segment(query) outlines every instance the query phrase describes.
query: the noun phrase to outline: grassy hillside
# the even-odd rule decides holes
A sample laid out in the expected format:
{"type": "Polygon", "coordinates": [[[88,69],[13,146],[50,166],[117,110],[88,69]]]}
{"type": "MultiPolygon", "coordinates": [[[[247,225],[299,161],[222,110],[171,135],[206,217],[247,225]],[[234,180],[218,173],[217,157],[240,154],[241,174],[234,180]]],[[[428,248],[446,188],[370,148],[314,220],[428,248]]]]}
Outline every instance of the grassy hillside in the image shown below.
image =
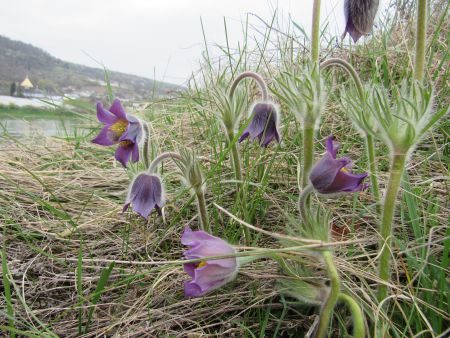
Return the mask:
{"type": "MultiPolygon", "coordinates": [[[[28,75],[34,85],[51,93],[69,93],[79,91],[87,91],[92,93],[94,98],[99,99],[105,95],[104,76],[103,69],[84,66],[58,59],[41,49],[25,43],[0,36],[0,94],[9,94],[11,82],[21,82],[28,75]]],[[[110,76],[111,83],[117,95],[122,97],[137,98],[150,97],[167,93],[177,89],[177,86],[167,83],[156,81],[147,78],[111,71],[110,76]]]]}

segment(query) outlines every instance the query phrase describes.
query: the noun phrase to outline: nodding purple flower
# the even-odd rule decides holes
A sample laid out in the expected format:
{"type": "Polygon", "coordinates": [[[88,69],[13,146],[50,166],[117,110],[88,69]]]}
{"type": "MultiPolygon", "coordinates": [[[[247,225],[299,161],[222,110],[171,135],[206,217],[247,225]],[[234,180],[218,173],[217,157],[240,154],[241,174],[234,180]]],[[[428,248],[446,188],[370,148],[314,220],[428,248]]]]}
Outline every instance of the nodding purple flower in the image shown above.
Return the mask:
{"type": "Polygon", "coordinates": [[[260,146],[267,147],[270,142],[274,139],[278,142],[280,142],[280,138],[279,133],[277,129],[278,115],[276,107],[270,103],[257,103],[253,108],[253,117],[250,123],[243,133],[239,139],[239,142],[241,142],[249,136],[251,141],[258,137],[260,142],[260,146]]]}
{"type": "Polygon", "coordinates": [[[193,279],[184,283],[184,291],[186,297],[198,297],[203,295],[224,285],[235,278],[237,274],[239,266],[237,259],[235,257],[213,260],[207,260],[208,257],[213,256],[227,255],[235,253],[235,249],[225,241],[217,237],[211,235],[204,231],[193,231],[187,226],[181,238],[181,243],[189,247],[189,250],[184,251],[184,257],[187,259],[203,259],[198,263],[184,263],[184,271],[193,279]]]}
{"type": "Polygon", "coordinates": [[[318,161],[312,168],[309,176],[311,183],[317,192],[323,194],[330,194],[344,192],[357,192],[365,189],[369,186],[363,183],[364,178],[368,176],[367,172],[360,174],[353,174],[350,169],[351,161],[349,158],[336,159],[336,155],[339,148],[339,143],[335,142],[333,136],[327,137],[326,146],[326,152],[323,158],[318,161]]]}
{"type": "Polygon", "coordinates": [[[161,208],[164,204],[164,195],[160,177],[143,172],[136,176],[131,185],[123,210],[124,213],[131,204],[132,209],[146,219],[154,208],[161,216],[161,208]]]}
{"type": "Polygon", "coordinates": [[[361,36],[369,34],[372,28],[379,4],[379,0],[345,0],[344,7],[344,12],[346,20],[346,27],[342,37],[343,39],[348,32],[351,37],[355,43],[361,36]]]}
{"type": "Polygon", "coordinates": [[[98,102],[97,105],[97,119],[105,125],[97,137],[92,140],[92,142],[101,145],[110,146],[118,143],[118,147],[115,153],[115,157],[125,168],[131,156],[133,162],[139,161],[139,148],[138,143],[142,136],[142,127],[138,119],[126,114],[119,99],[115,99],[109,110],[104,109],[102,103],[98,102]]]}

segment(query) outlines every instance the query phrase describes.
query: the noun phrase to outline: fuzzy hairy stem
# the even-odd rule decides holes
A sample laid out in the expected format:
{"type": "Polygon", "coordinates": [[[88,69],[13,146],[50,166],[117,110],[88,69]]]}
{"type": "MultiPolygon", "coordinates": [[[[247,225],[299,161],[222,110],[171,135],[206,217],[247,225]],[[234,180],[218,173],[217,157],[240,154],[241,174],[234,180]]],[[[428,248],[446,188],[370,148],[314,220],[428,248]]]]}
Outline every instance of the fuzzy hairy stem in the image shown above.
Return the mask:
{"type": "Polygon", "coordinates": [[[427,14],[427,0],[418,0],[417,14],[416,37],[415,59],[414,72],[414,78],[419,81],[422,81],[424,77],[424,72],[426,52],[426,36],[427,14]]]}
{"type": "Polygon", "coordinates": [[[364,91],[362,82],[357,72],[352,65],[348,62],[342,59],[338,58],[332,58],[325,61],[320,64],[320,68],[322,71],[333,66],[337,66],[345,70],[350,76],[353,80],[356,86],[358,93],[359,96],[362,101],[365,101],[364,95],[364,91]]]}
{"type": "Polygon", "coordinates": [[[319,61],[319,57],[320,35],[320,14],[321,0],[315,0],[314,2],[313,9],[312,32],[311,40],[312,40],[311,50],[311,54],[312,62],[316,65],[319,61]]]}
{"type": "Polygon", "coordinates": [[[392,231],[392,224],[395,211],[395,204],[406,162],[406,154],[394,154],[390,170],[390,175],[383,206],[382,219],[381,225],[379,230],[381,237],[379,245],[379,250],[381,250],[379,261],[379,272],[378,270],[379,277],[385,284],[378,284],[378,290],[377,297],[379,302],[385,299],[387,295],[387,283],[389,282],[390,276],[390,261],[391,253],[392,231]]]}
{"type": "Polygon", "coordinates": [[[234,132],[232,130],[228,130],[228,139],[229,145],[231,148],[231,158],[235,176],[235,179],[240,182],[237,182],[238,189],[242,179],[241,166],[239,153],[237,148],[237,144],[234,140],[235,136],[234,132]]]}
{"type": "Polygon", "coordinates": [[[200,219],[200,223],[201,229],[209,233],[211,233],[211,229],[210,227],[208,213],[207,209],[205,196],[204,192],[201,188],[200,190],[195,192],[196,197],[198,202],[197,205],[200,219]]]}
{"type": "Polygon", "coordinates": [[[315,132],[314,127],[315,123],[307,123],[306,121],[303,130],[303,161],[302,184],[302,188],[304,188],[308,185],[309,181],[309,173],[313,163],[314,155],[314,134],[315,132]]]}
{"type": "Polygon", "coordinates": [[[353,324],[353,333],[352,338],[364,338],[365,336],[364,315],[362,310],[358,303],[350,296],[342,293],[340,293],[337,300],[345,302],[350,311],[352,316],[353,324]]]}
{"type": "Polygon", "coordinates": [[[255,72],[250,71],[246,71],[238,75],[233,82],[230,87],[229,94],[230,100],[233,96],[236,88],[240,81],[246,78],[251,78],[255,80],[258,84],[260,88],[261,92],[261,96],[263,101],[267,101],[268,97],[268,92],[267,85],[262,76],[255,72]]]}
{"type": "Polygon", "coordinates": [[[334,263],[333,255],[330,251],[326,251],[322,253],[324,260],[330,280],[330,293],[322,309],[315,337],[318,338],[326,338],[329,324],[333,313],[333,311],[338,299],[340,291],[340,281],[339,277],[338,272],[334,263]]]}
{"type": "Polygon", "coordinates": [[[157,167],[161,161],[162,161],[168,158],[174,158],[172,159],[182,160],[182,158],[180,154],[176,152],[164,152],[155,158],[150,164],[148,168],[148,171],[150,174],[155,172],[157,167]]]}
{"type": "MultiPolygon", "coordinates": [[[[243,214],[246,206],[246,202],[243,189],[242,190],[240,186],[242,182],[242,177],[240,157],[238,151],[237,144],[234,139],[235,135],[231,129],[228,133],[228,141],[231,148],[231,158],[235,175],[236,183],[237,197],[240,204],[240,209],[243,214]]],[[[244,236],[247,244],[250,244],[250,233],[248,227],[243,227],[244,236]]]]}
{"type": "Polygon", "coordinates": [[[311,184],[304,189],[303,190],[300,196],[299,200],[299,204],[298,206],[301,218],[303,221],[306,227],[310,227],[307,209],[308,208],[307,203],[309,195],[315,190],[311,184]]]}
{"type": "Polygon", "coordinates": [[[376,163],[375,154],[374,139],[372,135],[366,133],[366,147],[367,155],[369,163],[369,169],[371,184],[371,188],[376,204],[376,209],[378,215],[381,211],[380,204],[380,195],[378,182],[377,171],[377,167],[376,163]]]}
{"type": "Polygon", "coordinates": [[[145,133],[145,138],[144,140],[142,153],[144,165],[146,169],[148,169],[150,164],[150,150],[149,152],[150,146],[150,131],[147,123],[144,122],[142,125],[145,133]]]}

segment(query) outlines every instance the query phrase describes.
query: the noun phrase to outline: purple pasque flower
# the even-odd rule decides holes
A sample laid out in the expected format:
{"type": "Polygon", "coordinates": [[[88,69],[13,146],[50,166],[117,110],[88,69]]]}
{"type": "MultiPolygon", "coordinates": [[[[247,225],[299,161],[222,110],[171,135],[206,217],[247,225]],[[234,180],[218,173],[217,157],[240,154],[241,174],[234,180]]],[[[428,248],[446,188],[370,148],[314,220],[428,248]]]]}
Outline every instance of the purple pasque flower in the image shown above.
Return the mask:
{"type": "Polygon", "coordinates": [[[139,159],[139,147],[138,143],[142,136],[142,127],[138,119],[132,116],[126,114],[119,99],[115,99],[109,110],[105,110],[101,102],[97,103],[97,119],[105,125],[97,137],[92,140],[92,142],[101,145],[110,146],[118,143],[118,147],[115,153],[115,157],[125,168],[131,156],[132,162],[137,162],[139,159]]]}
{"type": "Polygon", "coordinates": [[[259,138],[260,146],[267,147],[270,142],[275,138],[277,142],[280,142],[280,138],[278,130],[277,131],[278,115],[277,110],[274,104],[266,102],[264,103],[256,103],[253,108],[253,117],[250,123],[244,131],[239,140],[240,143],[249,136],[252,142],[255,138],[259,138]]]}
{"type": "Polygon", "coordinates": [[[185,297],[198,297],[203,295],[224,285],[235,278],[237,274],[239,266],[237,259],[235,257],[213,260],[207,260],[208,257],[232,254],[236,252],[233,246],[232,246],[225,241],[217,237],[211,235],[204,231],[193,231],[187,226],[181,238],[181,243],[189,247],[189,250],[184,251],[184,257],[187,259],[205,259],[197,263],[184,263],[184,270],[192,279],[185,282],[184,287],[185,297]]]}
{"type": "Polygon", "coordinates": [[[364,178],[368,176],[367,172],[360,174],[355,174],[350,171],[351,160],[347,158],[336,159],[336,155],[339,148],[339,143],[335,142],[333,136],[329,136],[326,141],[326,154],[312,167],[309,177],[311,183],[317,192],[323,194],[330,194],[344,192],[357,192],[365,189],[369,186],[363,183],[364,178]]]}
{"type": "Polygon", "coordinates": [[[125,204],[122,211],[125,212],[131,204],[132,209],[146,219],[152,211],[155,208],[160,215],[161,213],[161,208],[165,203],[164,194],[160,178],[157,176],[143,172],[136,176],[131,184],[125,204]]]}
{"type": "Polygon", "coordinates": [[[345,0],[344,7],[344,12],[346,20],[346,27],[342,37],[343,39],[348,32],[351,37],[355,43],[361,36],[369,34],[372,28],[379,4],[379,0],[345,0]]]}

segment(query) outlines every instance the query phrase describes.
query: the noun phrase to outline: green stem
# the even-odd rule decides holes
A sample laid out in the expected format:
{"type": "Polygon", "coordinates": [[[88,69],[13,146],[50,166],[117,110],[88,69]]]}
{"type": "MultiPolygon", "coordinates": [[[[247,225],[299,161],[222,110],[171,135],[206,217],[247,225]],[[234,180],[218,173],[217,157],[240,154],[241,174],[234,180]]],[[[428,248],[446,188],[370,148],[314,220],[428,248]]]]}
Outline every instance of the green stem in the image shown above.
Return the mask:
{"type": "Polygon", "coordinates": [[[203,230],[209,233],[211,233],[207,208],[206,203],[205,195],[203,190],[201,190],[196,192],[196,194],[198,205],[198,211],[199,213],[201,230],[203,230]]]}
{"type": "Polygon", "coordinates": [[[155,158],[150,164],[148,168],[148,172],[151,174],[155,172],[157,167],[159,163],[167,158],[173,158],[181,161],[182,159],[181,155],[179,153],[175,152],[164,152],[155,158]]]}
{"type": "Polygon", "coordinates": [[[344,302],[348,307],[351,313],[353,322],[353,338],[364,338],[365,336],[364,315],[359,305],[353,298],[346,294],[340,293],[337,300],[344,302]]]}
{"type": "Polygon", "coordinates": [[[318,338],[323,338],[328,337],[327,333],[329,324],[333,313],[334,308],[338,299],[340,291],[340,281],[339,277],[338,272],[335,266],[332,253],[329,251],[324,251],[323,256],[324,260],[330,280],[330,286],[331,286],[329,295],[323,307],[321,312],[318,326],[315,337],[318,338]]]}
{"type": "Polygon", "coordinates": [[[319,61],[319,56],[320,34],[320,14],[321,0],[315,0],[314,2],[313,9],[312,32],[311,40],[312,40],[311,50],[311,54],[312,62],[314,63],[318,63],[319,61]]]}
{"type": "Polygon", "coordinates": [[[142,153],[144,165],[146,169],[148,169],[150,164],[150,150],[149,152],[150,144],[150,131],[147,123],[144,122],[142,125],[143,125],[144,133],[145,133],[145,137],[143,145],[143,149],[142,153]]]}
{"type": "Polygon", "coordinates": [[[376,209],[378,215],[381,211],[380,204],[380,195],[378,182],[376,161],[375,157],[374,142],[373,136],[369,134],[366,134],[366,147],[367,155],[369,162],[369,168],[371,184],[371,188],[376,204],[376,209]]]}
{"type": "Polygon", "coordinates": [[[233,82],[230,87],[229,94],[230,99],[232,99],[236,88],[240,81],[246,78],[251,78],[255,80],[258,84],[260,88],[261,92],[262,99],[263,101],[267,101],[268,97],[268,92],[267,85],[262,76],[255,72],[250,71],[246,71],[238,75],[233,82]]]}
{"type": "MultiPolygon", "coordinates": [[[[228,133],[228,137],[229,145],[231,148],[231,158],[234,170],[236,182],[237,197],[242,215],[246,214],[245,213],[246,205],[246,200],[243,194],[244,194],[243,189],[241,189],[242,180],[242,176],[240,158],[238,150],[237,145],[234,139],[235,136],[233,131],[230,130],[228,133]]],[[[250,246],[250,232],[248,228],[244,226],[243,229],[244,234],[246,243],[250,246]]]]}
{"type": "MultiPolygon", "coordinates": [[[[386,283],[390,280],[390,260],[391,252],[392,230],[392,225],[395,209],[395,204],[405,166],[406,158],[406,154],[394,154],[390,170],[390,175],[383,206],[382,221],[380,230],[381,239],[379,245],[379,250],[381,250],[379,264],[379,278],[386,283]]],[[[377,296],[379,302],[385,299],[387,295],[387,284],[379,284],[378,287],[378,294],[377,296]]]]}
{"type": "Polygon", "coordinates": [[[418,0],[417,14],[416,37],[416,41],[414,73],[414,78],[419,81],[422,81],[424,77],[424,72],[426,48],[427,9],[427,0],[418,0]]]}
{"type": "Polygon", "coordinates": [[[307,210],[307,202],[309,195],[313,192],[314,188],[311,184],[304,189],[303,190],[300,196],[299,201],[299,210],[301,218],[303,221],[306,227],[310,228],[309,220],[309,216],[307,210]]]}
{"type": "Polygon", "coordinates": [[[356,86],[360,100],[365,103],[365,98],[363,85],[361,80],[358,74],[352,65],[348,62],[342,59],[338,58],[332,58],[325,61],[320,64],[320,68],[322,71],[333,66],[337,66],[345,70],[350,76],[353,80],[356,86]]]}
{"type": "Polygon", "coordinates": [[[314,157],[314,127],[315,123],[305,122],[303,133],[303,163],[302,184],[302,188],[304,188],[308,185],[309,181],[309,172],[312,166],[314,157]]]}
{"type": "Polygon", "coordinates": [[[235,178],[238,182],[237,181],[238,190],[240,185],[242,180],[242,176],[240,158],[237,146],[237,141],[236,143],[234,139],[235,137],[234,131],[230,130],[228,132],[228,139],[229,145],[231,148],[231,157],[233,168],[234,168],[235,178]]]}

